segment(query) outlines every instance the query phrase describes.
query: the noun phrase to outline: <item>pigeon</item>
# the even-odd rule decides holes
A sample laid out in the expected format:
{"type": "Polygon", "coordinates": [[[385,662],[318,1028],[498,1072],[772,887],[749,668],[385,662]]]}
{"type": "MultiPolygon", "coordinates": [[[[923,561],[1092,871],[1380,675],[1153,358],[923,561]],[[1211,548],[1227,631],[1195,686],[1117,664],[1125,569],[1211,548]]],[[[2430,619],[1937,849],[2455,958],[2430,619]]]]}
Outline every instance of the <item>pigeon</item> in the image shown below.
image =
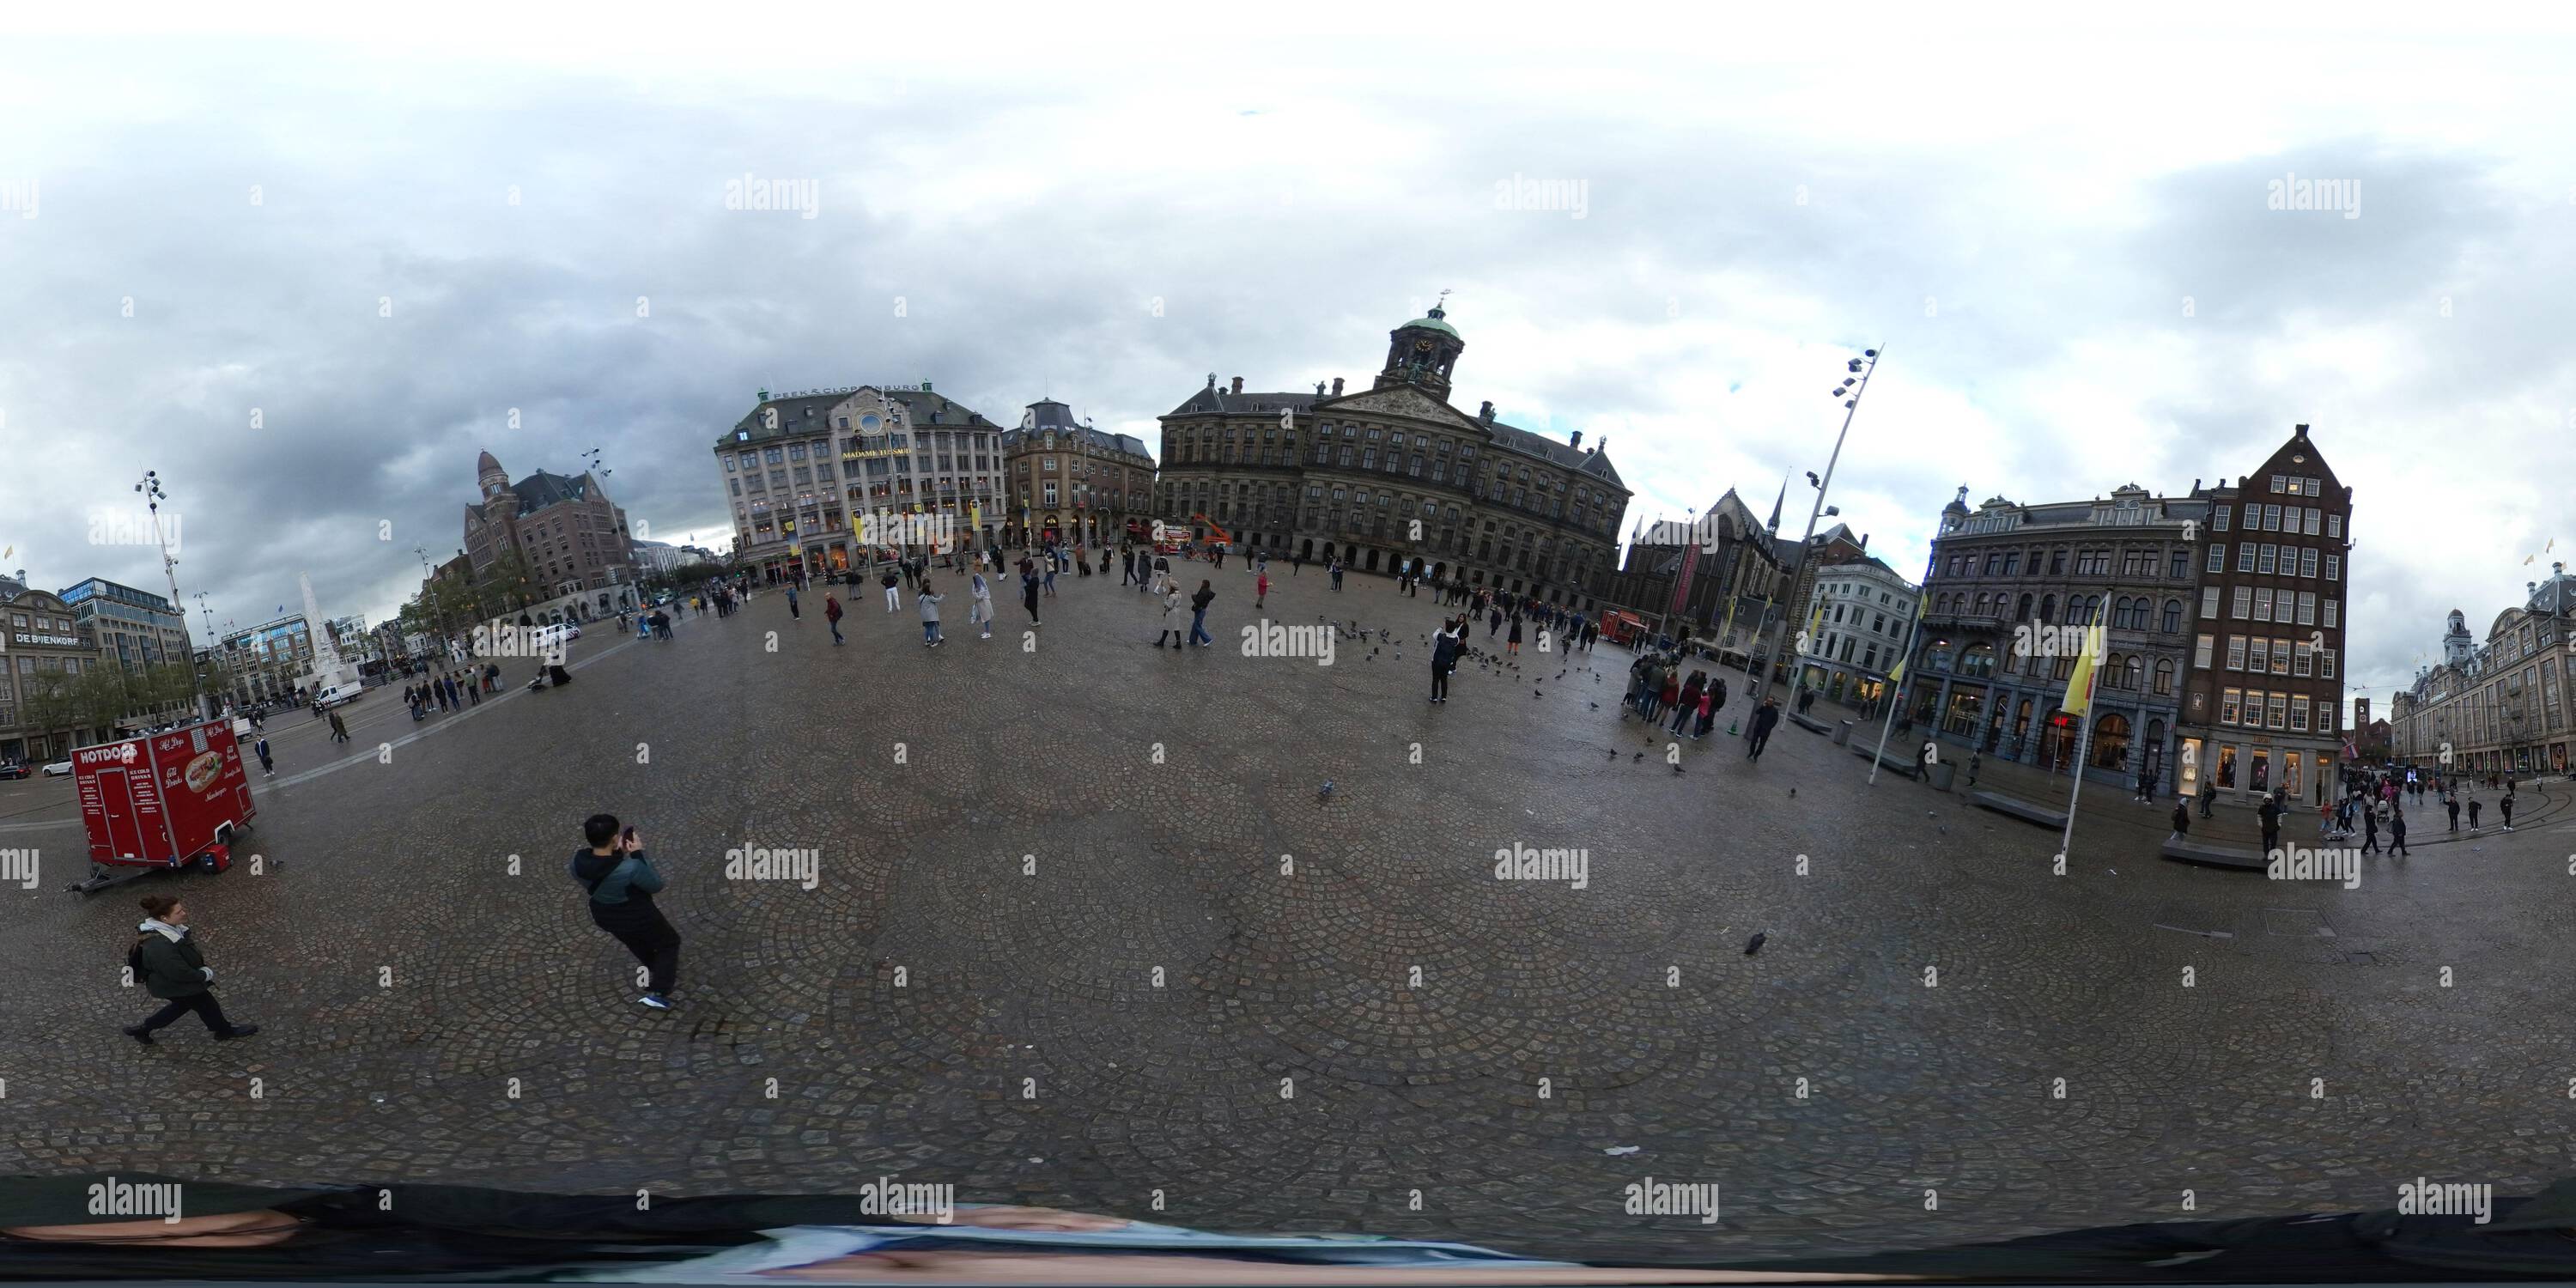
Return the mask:
{"type": "Polygon", "coordinates": [[[1598,705],[1597,701],[1594,701],[1589,704],[1591,709],[1596,710],[1598,709],[1598,705]]]}
{"type": "Polygon", "coordinates": [[[1616,752],[1614,748],[1608,752],[1608,760],[1615,762],[1616,756],[1616,752]]]}
{"type": "Polygon", "coordinates": [[[1767,939],[1767,932],[1758,932],[1749,940],[1743,955],[1750,956],[1757,954],[1767,939]]]}
{"type": "Polygon", "coordinates": [[[1632,764],[1637,763],[1641,763],[1643,758],[1643,753],[1639,752],[1634,754],[1632,758],[1632,764]]]}
{"type": "Polygon", "coordinates": [[[1671,771],[1677,775],[1685,772],[1683,766],[1677,763],[1670,765],[1671,771]]]}
{"type": "Polygon", "coordinates": [[[1322,784],[1319,794],[1319,801],[1328,800],[1332,797],[1335,791],[1335,783],[1331,780],[1327,780],[1322,784]]]}
{"type": "Polygon", "coordinates": [[[1793,785],[1789,790],[1789,796],[1793,798],[1797,795],[1797,790],[1793,785]]]}

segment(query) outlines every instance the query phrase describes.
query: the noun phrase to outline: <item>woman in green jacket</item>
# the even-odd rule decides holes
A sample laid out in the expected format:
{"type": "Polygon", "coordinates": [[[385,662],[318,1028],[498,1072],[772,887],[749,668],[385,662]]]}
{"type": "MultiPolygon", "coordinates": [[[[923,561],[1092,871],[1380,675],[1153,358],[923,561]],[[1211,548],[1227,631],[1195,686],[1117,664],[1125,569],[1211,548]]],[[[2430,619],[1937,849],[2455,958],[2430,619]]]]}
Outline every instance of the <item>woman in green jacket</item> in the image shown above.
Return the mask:
{"type": "Polygon", "coordinates": [[[226,1018],[211,988],[215,976],[188,932],[188,911],[178,899],[167,895],[149,895],[139,901],[147,916],[136,928],[139,938],[129,959],[139,980],[151,995],[167,1003],[146,1020],[123,1031],[145,1045],[154,1044],[153,1033],[194,1010],[219,1042],[258,1033],[258,1024],[234,1024],[226,1018]]]}

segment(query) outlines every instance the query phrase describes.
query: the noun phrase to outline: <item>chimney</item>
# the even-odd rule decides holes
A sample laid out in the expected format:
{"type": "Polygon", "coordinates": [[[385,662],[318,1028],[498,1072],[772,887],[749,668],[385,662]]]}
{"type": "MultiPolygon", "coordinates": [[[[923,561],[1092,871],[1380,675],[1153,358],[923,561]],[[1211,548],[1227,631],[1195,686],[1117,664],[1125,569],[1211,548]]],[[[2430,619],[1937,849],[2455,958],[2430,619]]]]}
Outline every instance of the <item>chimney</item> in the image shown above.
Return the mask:
{"type": "Polygon", "coordinates": [[[2295,426],[2295,436],[2302,438],[2308,437],[2310,426],[2303,423],[2295,426]]]}
{"type": "Polygon", "coordinates": [[[925,393],[933,392],[932,382],[927,379],[923,379],[920,383],[920,390],[925,393]]]}
{"type": "Polygon", "coordinates": [[[757,396],[758,402],[763,403],[770,401],[770,392],[766,387],[762,387],[757,392],[757,396]]]}
{"type": "Polygon", "coordinates": [[[1243,391],[1243,377],[1237,376],[1232,378],[1230,392],[1235,395],[1240,395],[1243,391]]]}
{"type": "Polygon", "coordinates": [[[1494,406],[1490,400],[1482,401],[1479,414],[1481,420],[1489,423],[1493,421],[1495,413],[1494,406]]]}
{"type": "Polygon", "coordinates": [[[1864,533],[1860,539],[1859,545],[1862,550],[1866,551],[1869,539],[1869,534],[1864,533]]]}
{"type": "Polygon", "coordinates": [[[1577,430],[1572,432],[1570,445],[1575,448],[1580,449],[1583,435],[1582,430],[1577,430]]]}
{"type": "Polygon", "coordinates": [[[1343,378],[1335,377],[1331,383],[1331,395],[1337,397],[1341,395],[1343,391],[1344,382],[1343,378]]]}

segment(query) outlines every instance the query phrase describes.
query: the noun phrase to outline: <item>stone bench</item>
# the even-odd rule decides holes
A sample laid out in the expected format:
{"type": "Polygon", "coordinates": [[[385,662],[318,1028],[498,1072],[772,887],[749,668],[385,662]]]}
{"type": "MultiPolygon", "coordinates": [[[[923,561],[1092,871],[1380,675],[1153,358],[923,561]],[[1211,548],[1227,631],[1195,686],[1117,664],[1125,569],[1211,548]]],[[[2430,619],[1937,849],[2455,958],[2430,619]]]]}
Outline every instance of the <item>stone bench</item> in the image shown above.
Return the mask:
{"type": "Polygon", "coordinates": [[[2179,840],[2168,839],[2160,848],[2160,857],[2178,862],[2259,872],[2267,870],[2266,861],[2258,851],[2239,847],[2216,845],[2187,839],[2179,840]]]}
{"type": "Polygon", "coordinates": [[[1856,736],[1852,744],[1847,748],[1853,754],[1865,760],[1876,756],[1882,768],[1893,770],[1909,778],[1914,775],[1916,763],[1906,751],[1906,744],[1891,742],[1889,751],[1883,754],[1878,752],[1875,738],[1870,739],[1864,746],[1856,736]]]}
{"type": "Polygon", "coordinates": [[[1817,721],[1804,715],[1791,711],[1784,716],[1786,720],[1812,733],[1830,735],[1834,727],[1827,723],[1817,721]]]}
{"type": "Polygon", "coordinates": [[[1967,800],[1972,805],[2028,822],[2062,831],[2068,822],[2064,809],[2034,804],[2017,798],[1990,791],[1979,790],[1968,793],[1967,800]]]}

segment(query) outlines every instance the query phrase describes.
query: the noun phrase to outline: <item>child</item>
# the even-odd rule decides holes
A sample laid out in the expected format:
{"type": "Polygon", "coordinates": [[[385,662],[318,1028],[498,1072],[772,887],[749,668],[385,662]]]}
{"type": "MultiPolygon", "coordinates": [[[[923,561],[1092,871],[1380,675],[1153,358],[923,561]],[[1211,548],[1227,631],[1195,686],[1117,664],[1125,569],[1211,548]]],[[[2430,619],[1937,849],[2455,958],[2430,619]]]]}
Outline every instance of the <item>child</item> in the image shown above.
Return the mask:
{"type": "Polygon", "coordinates": [[[1258,574],[1256,584],[1256,610],[1260,611],[1265,607],[1267,590],[1270,582],[1265,570],[1258,574]]]}

